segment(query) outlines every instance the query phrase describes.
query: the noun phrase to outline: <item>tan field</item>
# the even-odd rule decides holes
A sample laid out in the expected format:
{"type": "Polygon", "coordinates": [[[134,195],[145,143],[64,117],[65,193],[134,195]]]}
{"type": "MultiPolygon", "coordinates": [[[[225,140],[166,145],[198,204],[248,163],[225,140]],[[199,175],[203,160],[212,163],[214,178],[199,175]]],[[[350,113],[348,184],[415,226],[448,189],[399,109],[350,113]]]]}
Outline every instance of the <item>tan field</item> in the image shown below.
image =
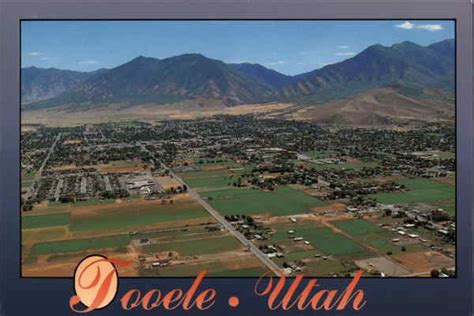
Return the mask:
{"type": "Polygon", "coordinates": [[[403,253],[393,256],[394,259],[409,269],[413,273],[429,272],[433,269],[451,268],[455,266],[454,260],[443,255],[437,252],[431,251],[426,252],[408,253],[403,253]]]}
{"type": "Polygon", "coordinates": [[[128,121],[140,119],[144,121],[153,122],[165,119],[193,119],[213,116],[218,114],[235,115],[242,115],[249,114],[264,115],[284,110],[290,107],[291,104],[280,103],[260,104],[249,104],[230,107],[226,107],[218,103],[207,102],[205,106],[201,106],[197,101],[185,101],[166,105],[147,104],[131,107],[125,107],[122,105],[109,105],[107,109],[93,110],[84,110],[76,112],[62,111],[59,107],[52,110],[47,109],[43,110],[27,111],[22,112],[22,124],[43,124],[47,126],[77,126],[85,124],[94,124],[99,123],[128,121]]]}
{"type": "Polygon", "coordinates": [[[166,190],[171,188],[173,187],[175,188],[181,185],[177,180],[169,176],[162,176],[154,178],[158,181],[158,182],[161,187],[166,190]]]}

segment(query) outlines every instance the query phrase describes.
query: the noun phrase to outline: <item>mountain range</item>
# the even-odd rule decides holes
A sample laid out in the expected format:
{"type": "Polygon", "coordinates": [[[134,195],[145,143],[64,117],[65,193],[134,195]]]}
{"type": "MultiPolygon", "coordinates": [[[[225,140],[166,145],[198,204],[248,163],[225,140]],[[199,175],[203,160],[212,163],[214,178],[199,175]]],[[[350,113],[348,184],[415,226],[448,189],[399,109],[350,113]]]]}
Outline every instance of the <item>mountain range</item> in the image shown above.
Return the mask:
{"type": "Polygon", "coordinates": [[[409,97],[451,102],[454,90],[455,44],[453,38],[425,46],[421,46],[411,42],[402,42],[391,46],[373,45],[351,58],[316,70],[294,76],[285,75],[261,65],[248,63],[232,64],[209,58],[199,54],[187,54],[161,59],[140,56],[115,68],[86,72],[30,67],[21,69],[22,110],[30,110],[59,107],[73,111],[117,104],[132,106],[144,104],[171,104],[185,100],[194,100],[201,103],[212,102],[226,107],[244,104],[279,102],[285,102],[303,105],[314,105],[342,99],[351,98],[368,91],[386,88],[398,94],[409,97]]]}

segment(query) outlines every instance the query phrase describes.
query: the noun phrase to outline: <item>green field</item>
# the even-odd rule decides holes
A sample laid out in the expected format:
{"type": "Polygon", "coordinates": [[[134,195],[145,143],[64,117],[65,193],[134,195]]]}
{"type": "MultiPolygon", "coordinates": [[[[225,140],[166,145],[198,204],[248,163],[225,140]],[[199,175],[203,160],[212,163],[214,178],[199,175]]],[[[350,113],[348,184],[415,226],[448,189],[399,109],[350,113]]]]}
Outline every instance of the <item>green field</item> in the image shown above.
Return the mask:
{"type": "Polygon", "coordinates": [[[405,180],[397,181],[397,183],[405,185],[408,191],[404,192],[384,193],[379,193],[370,195],[368,196],[374,198],[379,202],[385,204],[407,203],[424,202],[429,202],[445,200],[452,200],[455,196],[455,189],[452,185],[426,179],[409,179],[405,180]]]}
{"type": "Polygon", "coordinates": [[[110,199],[102,200],[94,198],[90,199],[82,201],[76,201],[72,204],[77,207],[84,206],[88,206],[99,205],[115,203],[115,199],[110,199]]]}
{"type": "Polygon", "coordinates": [[[279,216],[297,214],[308,212],[311,207],[325,205],[325,203],[317,198],[304,193],[289,187],[280,187],[272,192],[267,192],[255,189],[239,189],[235,188],[201,193],[206,197],[213,206],[225,215],[242,214],[255,214],[270,213],[275,216],[279,216]]]}
{"type": "Polygon", "coordinates": [[[323,260],[313,261],[309,262],[306,266],[305,275],[312,276],[329,276],[333,274],[338,273],[352,272],[357,270],[357,266],[351,262],[344,262],[337,260],[333,258],[328,259],[330,260],[323,260]]]}
{"type": "Polygon", "coordinates": [[[38,255],[54,253],[65,253],[78,252],[88,250],[98,249],[115,248],[125,247],[129,244],[130,239],[129,235],[114,235],[116,236],[111,236],[95,238],[66,240],[50,242],[40,243],[35,244],[31,249],[30,254],[33,255],[38,255]]]}
{"type": "MultiPolygon", "coordinates": [[[[391,251],[393,255],[401,252],[402,245],[399,245],[392,242],[392,239],[398,237],[391,232],[365,220],[348,220],[346,221],[336,221],[332,222],[333,225],[345,231],[352,236],[354,236],[359,241],[372,246],[378,250],[381,254],[385,254],[391,251]]],[[[425,249],[426,250],[425,246],[419,243],[414,243],[412,244],[407,244],[403,245],[407,251],[417,251],[425,249]]]]}
{"type": "MultiPolygon", "coordinates": [[[[383,254],[390,252],[393,254],[397,254],[402,252],[402,245],[397,245],[390,241],[393,236],[385,236],[385,237],[378,235],[376,236],[372,235],[370,236],[365,236],[363,239],[364,241],[374,247],[383,254]]],[[[407,244],[403,245],[406,252],[415,252],[430,249],[420,243],[414,243],[412,244],[407,244]]]]}
{"type": "Polygon", "coordinates": [[[312,150],[314,151],[304,152],[303,154],[314,159],[321,159],[334,157],[335,154],[337,154],[333,151],[324,151],[312,150]]]}
{"type": "Polygon", "coordinates": [[[340,234],[333,232],[330,228],[324,227],[307,227],[303,228],[298,228],[296,231],[295,236],[300,236],[309,241],[312,246],[327,255],[338,256],[347,256],[353,258],[358,258],[366,256],[370,254],[366,250],[350,239],[340,234]]]}
{"type": "Polygon", "coordinates": [[[29,181],[33,180],[36,174],[35,172],[22,172],[21,175],[21,180],[24,181],[29,181]]]}
{"type": "Polygon", "coordinates": [[[28,243],[29,242],[35,242],[48,241],[60,239],[64,239],[66,236],[66,227],[56,226],[56,227],[36,229],[34,230],[22,230],[21,235],[22,233],[22,242],[28,243]]]}
{"type": "Polygon", "coordinates": [[[22,216],[21,220],[22,224],[22,229],[44,228],[45,227],[61,226],[69,224],[70,217],[70,213],[54,213],[54,214],[22,216]]]}
{"type": "Polygon", "coordinates": [[[242,244],[233,236],[219,236],[217,237],[212,237],[204,239],[194,239],[170,242],[157,243],[142,247],[144,253],[149,253],[165,251],[176,251],[183,256],[190,256],[202,254],[212,254],[227,251],[238,249],[242,244]]]}
{"type": "Polygon", "coordinates": [[[186,242],[195,240],[199,239],[223,237],[226,234],[225,231],[214,231],[210,232],[205,229],[201,225],[201,227],[189,230],[188,228],[184,231],[183,229],[179,229],[171,231],[151,232],[141,233],[131,236],[135,239],[145,238],[154,240],[153,242],[165,243],[172,242],[186,242]]]}
{"type": "Polygon", "coordinates": [[[333,169],[339,170],[344,169],[360,169],[366,167],[377,167],[378,165],[377,163],[369,162],[346,162],[331,164],[317,164],[312,162],[308,162],[308,167],[316,169],[316,170],[333,169]]]}
{"type": "Polygon", "coordinates": [[[455,216],[456,208],[455,198],[454,196],[452,197],[454,198],[441,201],[430,202],[430,204],[434,206],[436,208],[441,208],[445,210],[449,215],[454,216],[455,216]]]}
{"type": "Polygon", "coordinates": [[[237,163],[232,160],[228,159],[213,159],[202,158],[198,158],[194,159],[194,165],[205,166],[220,166],[231,167],[235,167],[239,166],[237,163]]]}
{"type": "Polygon", "coordinates": [[[29,187],[33,182],[34,178],[36,174],[35,172],[22,172],[21,175],[21,187],[24,188],[29,187]]]}
{"type": "Polygon", "coordinates": [[[279,245],[284,245],[288,250],[302,242],[294,242],[288,233],[288,230],[294,230],[293,237],[303,237],[303,239],[310,242],[310,246],[314,248],[313,250],[304,250],[300,248],[294,251],[289,251],[281,261],[285,261],[298,260],[306,258],[313,258],[314,254],[319,254],[331,256],[336,256],[357,258],[364,257],[369,255],[368,251],[350,239],[340,234],[333,231],[329,228],[306,223],[302,224],[297,223],[284,225],[272,226],[277,232],[270,236],[269,242],[279,245]]]}
{"type": "Polygon", "coordinates": [[[259,277],[263,275],[268,271],[263,268],[257,267],[253,268],[247,268],[235,270],[212,271],[208,274],[213,277],[259,277]]]}
{"type": "Polygon", "coordinates": [[[180,177],[187,182],[190,179],[203,179],[219,177],[227,177],[231,175],[232,171],[228,169],[223,169],[225,170],[218,170],[200,171],[196,171],[180,173],[179,174],[180,177]]]}
{"type": "Polygon", "coordinates": [[[245,277],[258,277],[264,274],[267,271],[263,268],[256,267],[254,268],[248,268],[233,270],[226,268],[222,263],[218,262],[214,262],[212,263],[200,264],[186,265],[182,265],[158,269],[152,270],[143,275],[156,275],[162,277],[194,277],[200,272],[206,270],[207,272],[206,276],[215,277],[230,277],[234,276],[245,277]]]}
{"type": "Polygon", "coordinates": [[[236,180],[236,177],[232,177],[227,176],[223,177],[201,178],[190,179],[185,182],[191,187],[194,188],[213,188],[226,187],[233,184],[232,183],[236,180]]]}
{"type": "Polygon", "coordinates": [[[385,230],[370,222],[366,220],[355,219],[357,220],[350,220],[338,221],[330,222],[335,226],[345,231],[353,236],[361,236],[369,234],[384,232],[385,230]]]}
{"type": "Polygon", "coordinates": [[[72,231],[101,231],[113,229],[127,228],[143,226],[166,222],[198,218],[205,218],[210,215],[200,206],[194,203],[187,203],[162,205],[155,203],[151,203],[147,205],[133,206],[133,202],[131,206],[118,206],[105,209],[98,209],[94,216],[86,217],[88,216],[72,217],[70,227],[72,231]]]}

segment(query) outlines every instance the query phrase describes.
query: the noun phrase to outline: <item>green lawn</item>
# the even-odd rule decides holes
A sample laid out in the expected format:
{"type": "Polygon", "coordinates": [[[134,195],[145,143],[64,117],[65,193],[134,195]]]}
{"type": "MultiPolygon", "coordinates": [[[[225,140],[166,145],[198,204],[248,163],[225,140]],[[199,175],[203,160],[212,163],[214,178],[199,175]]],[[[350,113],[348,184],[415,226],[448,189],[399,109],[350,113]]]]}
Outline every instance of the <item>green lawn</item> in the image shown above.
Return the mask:
{"type": "Polygon", "coordinates": [[[69,240],[59,241],[40,243],[35,244],[31,249],[30,254],[33,255],[37,255],[53,253],[65,253],[78,252],[86,250],[114,248],[126,247],[130,240],[129,235],[117,235],[115,236],[111,236],[95,238],[69,240]]]}
{"type": "Polygon", "coordinates": [[[397,181],[397,183],[405,185],[408,191],[404,192],[384,193],[379,193],[368,196],[375,198],[378,202],[386,204],[406,203],[425,202],[429,202],[453,199],[455,196],[455,189],[452,185],[426,179],[409,179],[405,180],[397,181]]]}
{"type": "Polygon", "coordinates": [[[22,224],[22,229],[44,228],[45,227],[61,226],[69,224],[70,217],[70,213],[54,213],[54,214],[22,216],[21,220],[22,224]]]}
{"type": "Polygon", "coordinates": [[[255,189],[240,188],[236,188],[207,192],[202,193],[202,196],[208,198],[209,203],[225,215],[242,214],[255,214],[270,213],[275,216],[279,216],[305,213],[309,211],[311,207],[325,205],[325,203],[317,198],[304,193],[290,187],[280,187],[272,192],[268,192],[255,189]]]}

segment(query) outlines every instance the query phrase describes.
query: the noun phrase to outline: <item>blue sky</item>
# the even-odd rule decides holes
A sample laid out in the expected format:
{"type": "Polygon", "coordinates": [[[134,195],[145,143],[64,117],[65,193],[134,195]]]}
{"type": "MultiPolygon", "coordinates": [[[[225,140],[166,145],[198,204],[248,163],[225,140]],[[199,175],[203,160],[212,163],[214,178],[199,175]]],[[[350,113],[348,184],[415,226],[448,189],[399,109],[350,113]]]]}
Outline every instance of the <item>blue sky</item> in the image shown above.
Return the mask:
{"type": "Polygon", "coordinates": [[[234,63],[247,62],[258,63],[286,74],[297,74],[313,70],[351,57],[373,44],[389,45],[408,40],[423,45],[454,37],[454,21],[428,21],[424,20],[390,21],[384,21],[27,21],[22,23],[22,67],[33,66],[88,71],[104,68],[112,68],[141,55],[160,59],[185,53],[200,53],[208,57],[234,63]]]}

